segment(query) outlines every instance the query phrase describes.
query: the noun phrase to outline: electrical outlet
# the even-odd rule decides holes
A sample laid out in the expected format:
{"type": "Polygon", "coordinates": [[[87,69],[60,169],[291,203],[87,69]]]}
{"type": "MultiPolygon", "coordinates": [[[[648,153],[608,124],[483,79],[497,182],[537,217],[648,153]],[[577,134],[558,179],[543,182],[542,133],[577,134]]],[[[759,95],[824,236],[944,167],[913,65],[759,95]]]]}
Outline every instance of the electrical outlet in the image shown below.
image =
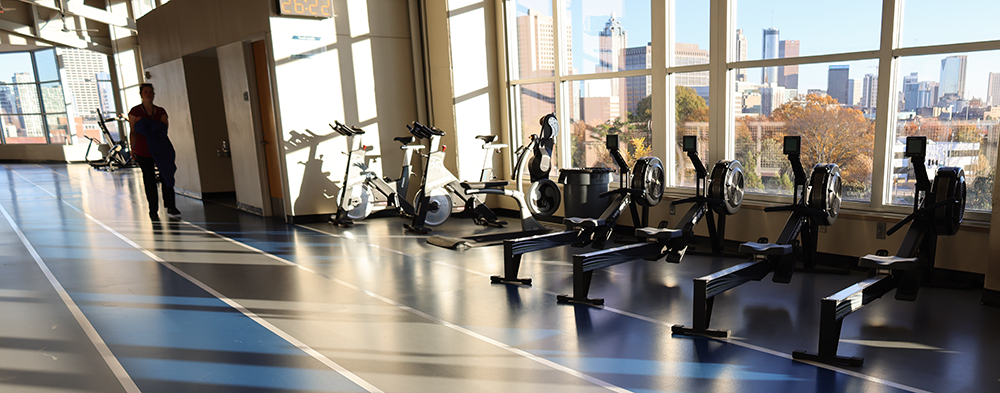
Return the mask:
{"type": "Polygon", "coordinates": [[[675,205],[671,203],[670,205],[669,203],[669,214],[671,215],[675,215],[676,211],[675,205]]]}
{"type": "Polygon", "coordinates": [[[820,227],[819,225],[819,233],[826,233],[827,231],[827,227],[829,227],[825,225],[821,225],[820,227]]]}
{"type": "Polygon", "coordinates": [[[880,223],[877,223],[876,236],[877,239],[885,239],[886,237],[886,223],[882,222],[878,222],[880,223]]]}

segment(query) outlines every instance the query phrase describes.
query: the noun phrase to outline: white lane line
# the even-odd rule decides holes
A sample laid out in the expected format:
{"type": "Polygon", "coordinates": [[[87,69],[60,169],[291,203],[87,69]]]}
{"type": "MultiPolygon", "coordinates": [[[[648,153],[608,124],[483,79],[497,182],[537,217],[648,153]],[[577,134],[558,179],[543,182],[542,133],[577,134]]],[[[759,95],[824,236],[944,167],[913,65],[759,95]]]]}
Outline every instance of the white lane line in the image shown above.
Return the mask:
{"type": "MultiPolygon", "coordinates": [[[[13,172],[45,192],[60,200],[63,204],[80,213],[112,234],[155,261],[166,267],[227,304],[260,325],[320,362],[371,393],[382,393],[383,391],[305,344],[231,299],[195,278],[189,275],[123,235],[94,217],[66,201],[51,193],[47,190],[16,172],[13,172]]],[[[115,361],[119,368],[122,368],[113,357],[109,349],[104,345],[107,352],[115,361]]],[[[65,300],[72,301],[63,289],[61,296],[65,295],[65,300]]],[[[13,225],[10,216],[3,210],[4,214],[13,225]]],[[[54,280],[54,276],[45,268],[46,273],[54,280]]],[[[136,387],[135,392],[140,392],[136,387]]],[[[81,311],[80,316],[84,317],[81,311]]]]}
{"type": "Polygon", "coordinates": [[[0,203],[0,211],[11,225],[19,238],[43,273],[92,343],[101,355],[126,392],[133,393],[140,393],[139,389],[132,379],[90,322],[54,275],[29,241],[6,209],[0,203]]]}
{"type": "MultiPolygon", "coordinates": [[[[932,393],[925,390],[878,378],[854,371],[841,368],[823,363],[794,359],[788,354],[739,341],[731,338],[727,339],[711,337],[703,337],[705,338],[739,346],[756,351],[807,364],[848,375],[858,378],[896,388],[916,393],[932,393]]],[[[412,258],[419,259],[465,271],[475,275],[484,276],[492,276],[487,273],[477,271],[466,267],[452,264],[417,255],[409,254],[405,252],[361,241],[353,236],[346,236],[299,224],[295,226],[333,237],[351,240],[361,244],[365,244],[374,248],[394,253],[412,258]]],[[[607,306],[603,306],[604,310],[670,328],[676,324],[607,306]]],[[[529,287],[555,297],[561,294],[534,286],[529,287]]]]}

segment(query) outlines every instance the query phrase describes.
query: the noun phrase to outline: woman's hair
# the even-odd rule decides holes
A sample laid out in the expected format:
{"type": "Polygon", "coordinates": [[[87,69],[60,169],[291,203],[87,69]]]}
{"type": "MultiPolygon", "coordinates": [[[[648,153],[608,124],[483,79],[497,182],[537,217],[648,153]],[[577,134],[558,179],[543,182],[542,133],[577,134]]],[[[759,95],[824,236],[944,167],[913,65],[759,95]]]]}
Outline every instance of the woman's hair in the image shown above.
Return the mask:
{"type": "Polygon", "coordinates": [[[154,88],[153,84],[149,83],[142,83],[139,85],[140,89],[140,95],[143,91],[143,89],[147,88],[154,89],[154,88]]]}

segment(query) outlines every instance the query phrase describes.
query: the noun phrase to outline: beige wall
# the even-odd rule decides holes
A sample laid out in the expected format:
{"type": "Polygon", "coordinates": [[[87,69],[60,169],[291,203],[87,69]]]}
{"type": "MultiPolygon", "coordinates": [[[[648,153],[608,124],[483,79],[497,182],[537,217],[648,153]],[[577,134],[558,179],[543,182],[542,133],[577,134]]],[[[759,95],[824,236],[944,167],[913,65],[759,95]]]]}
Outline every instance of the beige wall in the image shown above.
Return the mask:
{"type": "Polygon", "coordinates": [[[242,40],[242,38],[267,31],[273,0],[172,0],[148,13],[136,22],[142,54],[142,65],[146,68],[179,58],[183,56],[242,40]]]}

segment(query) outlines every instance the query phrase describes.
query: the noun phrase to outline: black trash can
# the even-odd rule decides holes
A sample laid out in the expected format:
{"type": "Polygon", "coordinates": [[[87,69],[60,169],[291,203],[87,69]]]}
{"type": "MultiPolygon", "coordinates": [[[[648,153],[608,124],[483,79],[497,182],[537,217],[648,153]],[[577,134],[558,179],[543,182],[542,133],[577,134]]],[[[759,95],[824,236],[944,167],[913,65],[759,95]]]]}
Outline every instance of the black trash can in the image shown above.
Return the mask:
{"type": "Polygon", "coordinates": [[[615,173],[614,169],[603,167],[594,168],[574,168],[560,169],[559,183],[563,185],[563,200],[565,217],[576,217],[599,218],[611,203],[611,197],[599,197],[599,195],[608,191],[611,180],[615,173]]]}

